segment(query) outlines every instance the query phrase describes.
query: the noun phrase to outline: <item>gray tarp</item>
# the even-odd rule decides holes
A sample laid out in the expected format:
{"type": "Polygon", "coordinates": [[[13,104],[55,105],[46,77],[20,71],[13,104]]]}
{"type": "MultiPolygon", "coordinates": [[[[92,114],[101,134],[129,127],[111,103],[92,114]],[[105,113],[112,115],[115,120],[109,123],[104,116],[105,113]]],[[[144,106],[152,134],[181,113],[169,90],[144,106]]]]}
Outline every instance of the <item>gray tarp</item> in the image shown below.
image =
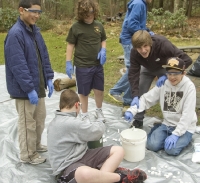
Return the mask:
{"type": "MultiPolygon", "coordinates": [[[[52,170],[49,163],[48,156],[48,152],[42,153],[42,156],[48,157],[45,163],[38,165],[33,165],[20,163],[19,158],[19,152],[17,132],[17,125],[18,115],[15,108],[15,101],[10,99],[6,89],[5,74],[5,66],[0,66],[0,143],[0,183],[55,183],[56,181],[52,175],[52,170]]],[[[191,160],[194,149],[193,143],[196,142],[200,142],[200,135],[195,133],[193,137],[193,142],[177,157],[168,156],[165,152],[161,151],[157,152],[157,153],[146,150],[145,155],[145,159],[136,163],[131,163],[125,160],[119,165],[132,169],[137,167],[147,172],[148,178],[144,183],[176,183],[180,182],[189,183],[200,183],[200,164],[193,163],[191,160]]],[[[109,104],[103,103],[103,111],[107,120],[106,124],[107,128],[104,138],[109,137],[103,146],[110,145],[120,145],[120,141],[114,141],[115,139],[119,139],[121,131],[128,128],[130,124],[125,123],[121,116],[122,112],[122,108],[109,104]]],[[[46,104],[47,114],[44,133],[43,131],[42,143],[46,145],[47,132],[47,128],[51,120],[54,116],[54,112],[58,107],[60,92],[53,91],[54,93],[50,99],[46,97],[46,104]]],[[[158,121],[157,118],[146,117],[144,121],[144,130],[148,133],[153,122],[158,121]]],[[[90,115],[94,114],[95,104],[94,100],[90,98],[89,101],[89,107],[90,115]]],[[[63,74],[55,73],[55,79],[66,76],[63,74]]]]}

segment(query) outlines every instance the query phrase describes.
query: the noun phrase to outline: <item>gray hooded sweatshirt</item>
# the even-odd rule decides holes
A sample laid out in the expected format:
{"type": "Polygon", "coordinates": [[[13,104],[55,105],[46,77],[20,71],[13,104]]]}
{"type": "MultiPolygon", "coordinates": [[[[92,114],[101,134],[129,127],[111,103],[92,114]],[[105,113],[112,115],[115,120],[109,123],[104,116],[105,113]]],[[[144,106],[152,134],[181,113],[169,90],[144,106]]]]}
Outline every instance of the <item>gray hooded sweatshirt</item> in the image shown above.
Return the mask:
{"type": "Polygon", "coordinates": [[[76,117],[76,112],[69,113],[57,111],[56,110],[55,117],[51,122],[48,127],[47,142],[49,158],[50,164],[53,170],[53,175],[57,175],[63,170],[71,164],[81,159],[85,154],[88,149],[87,142],[92,141],[99,140],[102,136],[105,130],[105,126],[103,122],[91,122],[83,121],[78,117],[76,117]]]}

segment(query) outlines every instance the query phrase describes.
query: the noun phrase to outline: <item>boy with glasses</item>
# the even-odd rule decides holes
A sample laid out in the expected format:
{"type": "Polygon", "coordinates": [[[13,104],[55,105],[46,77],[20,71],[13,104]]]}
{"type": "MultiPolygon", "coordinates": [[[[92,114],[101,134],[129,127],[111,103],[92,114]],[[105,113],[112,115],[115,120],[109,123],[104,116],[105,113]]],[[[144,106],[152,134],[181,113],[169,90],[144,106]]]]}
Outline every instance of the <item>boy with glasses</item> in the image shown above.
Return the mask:
{"type": "Polygon", "coordinates": [[[158,151],[164,149],[167,154],[176,156],[191,142],[193,133],[195,132],[197,120],[197,116],[195,111],[196,105],[196,89],[193,83],[186,75],[185,67],[185,63],[179,58],[175,57],[169,59],[166,65],[161,66],[166,69],[166,74],[168,79],[165,82],[160,88],[156,86],[148,92],[141,96],[139,100],[139,110],[136,105],[131,107],[125,112],[125,119],[130,122],[136,114],[141,111],[148,109],[157,103],[159,103],[163,114],[163,120],[162,124],[157,124],[153,127],[148,135],[147,142],[147,149],[154,151],[158,151]]]}
{"type": "MultiPolygon", "coordinates": [[[[132,92],[133,99],[131,103],[131,106],[137,105],[139,108],[139,97],[145,93],[149,90],[152,83],[156,76],[158,79],[156,85],[161,88],[167,78],[166,73],[165,75],[166,70],[161,66],[166,64],[168,58],[173,57],[177,57],[183,61],[185,66],[185,70],[192,62],[192,59],[185,53],[174,45],[167,39],[163,36],[159,35],[150,36],[148,32],[144,30],[136,31],[132,37],[132,43],[134,48],[131,51],[130,61],[131,63],[128,74],[132,92]]],[[[145,111],[142,111],[136,115],[133,122],[131,126],[135,126],[137,128],[142,128],[145,111]]]]}
{"type": "Polygon", "coordinates": [[[122,147],[118,146],[111,146],[101,147],[94,149],[88,149],[87,142],[92,141],[99,140],[102,136],[105,130],[105,124],[100,120],[95,121],[97,122],[82,121],[78,114],[79,114],[81,107],[80,100],[78,96],[75,91],[69,89],[62,91],[60,98],[60,110],[56,112],[55,117],[49,125],[47,134],[47,139],[49,158],[50,163],[53,170],[53,175],[55,175],[57,179],[57,182],[62,183],[68,182],[75,183],[90,182],[101,183],[105,182],[110,183],[118,182],[119,183],[136,183],[143,182],[147,177],[145,172],[137,168],[132,170],[126,169],[127,168],[118,167],[123,159],[124,155],[124,151],[122,147]]]}
{"type": "Polygon", "coordinates": [[[45,145],[41,145],[41,138],[44,126],[46,115],[45,100],[46,94],[45,90],[48,86],[49,91],[48,96],[50,98],[53,92],[53,85],[52,80],[54,76],[54,73],[51,66],[47,49],[44,41],[38,27],[35,24],[39,18],[41,13],[41,5],[40,0],[21,0],[19,3],[19,11],[20,15],[17,21],[9,31],[4,43],[7,89],[11,98],[15,99],[16,103],[16,108],[19,115],[18,124],[18,130],[20,154],[20,159],[22,163],[39,164],[45,162],[46,158],[40,156],[39,152],[43,152],[47,151],[47,147],[45,145]]]}

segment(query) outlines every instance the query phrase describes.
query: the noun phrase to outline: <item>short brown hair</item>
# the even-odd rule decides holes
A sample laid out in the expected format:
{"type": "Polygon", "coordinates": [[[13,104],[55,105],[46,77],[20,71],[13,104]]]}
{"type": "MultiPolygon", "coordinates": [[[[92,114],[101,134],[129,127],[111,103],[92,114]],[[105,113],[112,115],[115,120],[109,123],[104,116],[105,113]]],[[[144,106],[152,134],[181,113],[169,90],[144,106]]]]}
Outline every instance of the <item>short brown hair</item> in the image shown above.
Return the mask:
{"type": "Polygon", "coordinates": [[[149,33],[145,30],[138,30],[138,31],[134,33],[131,40],[132,40],[132,44],[134,48],[139,48],[144,45],[147,45],[152,46],[152,44],[153,42],[151,37],[149,33]]]}
{"type": "Polygon", "coordinates": [[[41,0],[20,0],[18,8],[19,7],[20,8],[21,7],[25,8],[29,8],[33,5],[36,5],[41,6],[41,0]]]}
{"type": "Polygon", "coordinates": [[[73,90],[69,89],[65,90],[61,93],[60,98],[60,105],[59,103],[60,110],[65,108],[70,109],[74,106],[75,103],[80,101],[80,100],[77,93],[73,90]]]}
{"type": "Polygon", "coordinates": [[[77,16],[76,14],[76,18],[78,21],[82,21],[83,22],[86,17],[87,19],[90,8],[94,9],[93,10],[94,15],[94,19],[97,19],[98,17],[99,11],[98,7],[98,3],[94,0],[79,0],[77,5],[76,12],[77,16]]]}

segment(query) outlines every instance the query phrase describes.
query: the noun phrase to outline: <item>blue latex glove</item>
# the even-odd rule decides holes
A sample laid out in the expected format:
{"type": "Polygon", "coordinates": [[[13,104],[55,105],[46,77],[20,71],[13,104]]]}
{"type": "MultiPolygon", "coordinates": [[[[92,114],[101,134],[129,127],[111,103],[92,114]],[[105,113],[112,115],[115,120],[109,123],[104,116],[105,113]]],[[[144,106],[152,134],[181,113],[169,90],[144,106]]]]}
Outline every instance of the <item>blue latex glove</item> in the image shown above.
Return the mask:
{"type": "Polygon", "coordinates": [[[152,31],[149,31],[149,34],[152,36],[156,34],[152,31]]]}
{"type": "Polygon", "coordinates": [[[72,78],[72,76],[71,76],[73,73],[73,67],[71,61],[66,61],[66,73],[71,80],[72,78]]]}
{"type": "Polygon", "coordinates": [[[48,86],[49,93],[48,94],[49,99],[50,98],[53,92],[54,88],[53,84],[51,79],[49,79],[47,84],[48,86]]]}
{"type": "Polygon", "coordinates": [[[38,104],[38,96],[36,91],[34,90],[32,90],[32,91],[28,93],[28,97],[31,104],[36,105],[38,104]]]}
{"type": "Polygon", "coordinates": [[[165,81],[166,81],[167,77],[168,76],[164,75],[160,77],[159,78],[156,83],[157,88],[158,87],[162,87],[160,86],[164,85],[165,81]]]}
{"type": "Polygon", "coordinates": [[[165,146],[164,144],[165,149],[172,149],[170,148],[175,147],[177,142],[179,138],[179,136],[177,136],[173,134],[169,136],[165,139],[165,146]]]}
{"type": "Polygon", "coordinates": [[[100,60],[100,64],[103,65],[105,64],[106,60],[106,49],[105,48],[101,48],[100,52],[98,53],[97,60],[98,58],[100,60]]]}
{"type": "Polygon", "coordinates": [[[139,107],[139,97],[137,96],[135,97],[134,97],[131,103],[131,107],[132,106],[136,105],[138,109],[139,107]]]}
{"type": "Polygon", "coordinates": [[[129,122],[132,121],[134,116],[133,115],[130,111],[126,111],[124,116],[125,120],[129,122]]]}

